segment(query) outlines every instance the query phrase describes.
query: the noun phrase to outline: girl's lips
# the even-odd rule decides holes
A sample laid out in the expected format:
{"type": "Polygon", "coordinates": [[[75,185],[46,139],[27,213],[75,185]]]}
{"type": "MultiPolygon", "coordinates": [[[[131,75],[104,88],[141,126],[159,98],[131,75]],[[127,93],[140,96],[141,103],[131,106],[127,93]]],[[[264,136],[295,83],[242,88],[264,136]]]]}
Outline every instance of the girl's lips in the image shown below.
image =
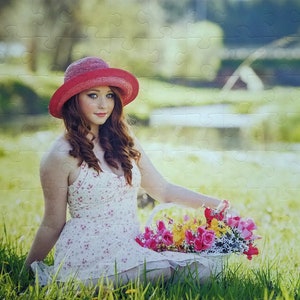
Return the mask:
{"type": "Polygon", "coordinates": [[[96,116],[100,117],[104,117],[108,114],[106,113],[95,113],[96,116]]]}

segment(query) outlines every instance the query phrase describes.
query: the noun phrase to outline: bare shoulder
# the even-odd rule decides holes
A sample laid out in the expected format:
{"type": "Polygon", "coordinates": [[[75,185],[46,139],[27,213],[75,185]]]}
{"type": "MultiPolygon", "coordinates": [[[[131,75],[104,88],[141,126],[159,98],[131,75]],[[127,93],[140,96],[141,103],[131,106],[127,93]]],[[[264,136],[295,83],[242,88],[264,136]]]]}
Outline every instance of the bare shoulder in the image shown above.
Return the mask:
{"type": "Polygon", "coordinates": [[[41,171],[46,170],[56,170],[62,172],[70,173],[77,165],[77,160],[69,154],[70,149],[71,151],[71,147],[70,145],[63,135],[62,135],[55,140],[52,145],[48,152],[44,155],[41,161],[41,171]]]}

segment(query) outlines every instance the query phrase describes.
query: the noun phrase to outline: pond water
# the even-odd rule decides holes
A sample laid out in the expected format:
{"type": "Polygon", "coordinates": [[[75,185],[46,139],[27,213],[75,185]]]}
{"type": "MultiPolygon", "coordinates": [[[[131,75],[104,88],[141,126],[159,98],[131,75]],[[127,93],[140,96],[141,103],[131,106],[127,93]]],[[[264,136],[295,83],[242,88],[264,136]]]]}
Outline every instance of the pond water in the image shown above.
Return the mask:
{"type": "Polygon", "coordinates": [[[228,104],[218,104],[195,107],[174,107],[157,109],[152,111],[149,122],[151,127],[167,126],[177,128],[194,128],[197,132],[196,137],[198,137],[201,131],[208,137],[205,143],[222,149],[240,149],[249,148],[249,134],[250,130],[257,122],[261,121],[264,115],[254,114],[239,114],[234,111],[232,106],[228,104]]]}
{"type": "Polygon", "coordinates": [[[150,120],[150,126],[164,125],[185,126],[207,128],[245,128],[253,125],[253,124],[261,119],[259,115],[255,114],[239,114],[235,113],[230,105],[226,104],[218,104],[216,105],[211,105],[195,107],[176,107],[156,109],[151,113],[150,120]]]}

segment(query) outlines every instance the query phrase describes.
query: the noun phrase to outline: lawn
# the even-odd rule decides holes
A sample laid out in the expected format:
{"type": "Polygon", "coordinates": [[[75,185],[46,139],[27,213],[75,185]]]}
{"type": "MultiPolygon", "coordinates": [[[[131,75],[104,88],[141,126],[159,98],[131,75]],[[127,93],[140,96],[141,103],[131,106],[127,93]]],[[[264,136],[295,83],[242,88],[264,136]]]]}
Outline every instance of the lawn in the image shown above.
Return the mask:
{"type": "MultiPolygon", "coordinates": [[[[138,127],[134,128],[152,161],[167,178],[176,183],[201,192],[230,200],[234,207],[242,216],[253,217],[258,226],[258,233],[263,237],[258,243],[260,254],[251,261],[236,255],[230,257],[220,278],[214,278],[207,284],[202,285],[188,277],[182,284],[162,283],[155,285],[136,282],[114,288],[100,283],[97,288],[87,287],[77,290],[71,283],[63,286],[52,284],[44,288],[39,288],[29,276],[18,276],[43,213],[43,199],[39,181],[39,162],[42,156],[58,133],[61,126],[55,121],[47,117],[46,126],[42,126],[39,131],[31,131],[45,123],[45,116],[27,125],[22,117],[14,129],[3,125],[0,131],[0,160],[1,164],[0,179],[1,200],[0,205],[1,216],[0,237],[0,299],[165,299],[246,299],[300,299],[300,257],[299,250],[300,240],[298,233],[300,226],[299,212],[300,208],[299,194],[300,156],[289,144],[281,144],[280,150],[275,144],[255,144],[242,150],[226,150],[218,145],[212,132],[189,128],[160,128],[138,127]]],[[[152,109],[164,106],[197,105],[225,103],[232,104],[233,110],[239,113],[258,113],[265,116],[267,121],[253,129],[253,137],[265,142],[283,141],[300,142],[299,116],[300,116],[299,88],[282,88],[278,87],[255,94],[244,91],[232,91],[224,94],[218,90],[186,88],[145,78],[140,78],[141,89],[138,101],[126,107],[126,112],[135,118],[146,122],[152,109]]],[[[61,77],[42,74],[35,76],[17,76],[32,87],[44,87],[37,90],[39,95],[47,100],[53,90],[61,81],[61,77]]],[[[151,208],[147,207],[139,211],[142,223],[146,220],[151,208]]],[[[52,255],[49,255],[48,262],[52,261],[52,255]]]]}
{"type": "MultiPolygon", "coordinates": [[[[180,138],[172,136],[172,130],[154,132],[147,128],[135,128],[136,132],[154,163],[164,175],[172,181],[198,191],[230,200],[236,210],[242,215],[254,218],[258,226],[258,233],[263,237],[258,243],[260,254],[251,261],[236,255],[230,257],[221,278],[213,279],[210,283],[201,285],[187,277],[182,284],[162,283],[155,285],[137,282],[113,288],[100,283],[97,290],[93,287],[86,287],[79,290],[75,289],[72,283],[62,286],[55,284],[42,288],[37,287],[30,277],[18,277],[24,260],[42,216],[43,200],[38,176],[40,159],[57,134],[58,129],[39,132],[23,132],[16,134],[1,134],[0,158],[1,164],[0,180],[1,198],[0,209],[1,213],[0,254],[1,265],[0,282],[0,299],[160,299],[300,299],[299,250],[300,240],[298,233],[300,226],[299,212],[300,208],[299,195],[299,180],[300,176],[299,156],[296,151],[272,151],[256,150],[230,151],[201,148],[200,137],[194,131],[192,140],[182,132],[180,138]]],[[[145,221],[150,211],[148,207],[140,211],[141,221],[145,221]]]]}

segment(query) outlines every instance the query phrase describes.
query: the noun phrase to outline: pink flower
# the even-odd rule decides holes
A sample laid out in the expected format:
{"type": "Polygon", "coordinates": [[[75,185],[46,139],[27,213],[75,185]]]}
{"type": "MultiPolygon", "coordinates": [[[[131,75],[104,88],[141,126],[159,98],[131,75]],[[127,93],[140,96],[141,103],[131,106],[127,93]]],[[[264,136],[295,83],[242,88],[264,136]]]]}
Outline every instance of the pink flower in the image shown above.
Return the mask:
{"type": "Polygon", "coordinates": [[[243,230],[243,232],[245,239],[249,239],[251,238],[253,234],[253,230],[255,230],[257,228],[253,220],[249,218],[248,219],[244,219],[242,220],[240,225],[242,226],[243,230]]]}
{"type": "Polygon", "coordinates": [[[157,241],[153,238],[146,240],[144,246],[145,247],[146,247],[153,250],[157,250],[158,246],[157,248],[158,244],[157,241]]]}
{"type": "Polygon", "coordinates": [[[171,232],[167,228],[164,222],[160,220],[161,221],[157,221],[157,230],[158,228],[157,234],[157,238],[162,245],[163,246],[168,246],[172,244],[173,242],[173,236],[171,232]]]}
{"type": "Polygon", "coordinates": [[[162,236],[162,243],[167,246],[169,246],[173,244],[173,237],[172,233],[168,230],[166,230],[162,233],[161,238],[162,236]]]}
{"type": "Polygon", "coordinates": [[[140,246],[144,247],[145,244],[144,243],[139,236],[135,238],[135,240],[140,246]]]}
{"type": "Polygon", "coordinates": [[[228,218],[228,220],[227,222],[229,226],[233,228],[237,228],[240,233],[242,238],[246,240],[256,239],[257,237],[256,238],[253,234],[253,230],[255,230],[257,228],[253,220],[249,218],[247,219],[243,219],[237,216],[235,217],[228,218]]]}
{"type": "Polygon", "coordinates": [[[238,227],[239,223],[241,219],[239,216],[234,216],[236,217],[232,217],[228,218],[227,222],[230,227],[238,227]]]}
{"type": "Polygon", "coordinates": [[[209,249],[213,244],[215,239],[215,235],[214,231],[210,230],[207,230],[203,227],[198,227],[197,232],[197,237],[194,242],[195,250],[198,251],[209,249]]]}
{"type": "Polygon", "coordinates": [[[157,226],[158,231],[162,231],[166,230],[166,226],[164,222],[160,220],[156,222],[158,223],[156,224],[157,226]]]}
{"type": "Polygon", "coordinates": [[[197,228],[197,235],[202,236],[202,234],[206,231],[204,227],[201,226],[197,228]]]}
{"type": "Polygon", "coordinates": [[[185,233],[185,241],[186,241],[188,245],[193,245],[194,243],[195,238],[193,232],[191,230],[187,230],[185,233]]]}
{"type": "Polygon", "coordinates": [[[187,215],[185,215],[183,219],[184,221],[185,222],[186,222],[191,218],[187,215]]]}
{"type": "Polygon", "coordinates": [[[215,232],[211,230],[206,230],[202,235],[202,240],[203,250],[209,249],[213,244],[215,240],[215,232]]]}
{"type": "Polygon", "coordinates": [[[154,231],[149,227],[145,227],[144,237],[146,240],[150,238],[154,235],[154,231]]]}
{"type": "Polygon", "coordinates": [[[194,247],[195,251],[199,251],[204,250],[203,246],[202,239],[200,236],[199,238],[195,238],[194,243],[194,247]]]}

